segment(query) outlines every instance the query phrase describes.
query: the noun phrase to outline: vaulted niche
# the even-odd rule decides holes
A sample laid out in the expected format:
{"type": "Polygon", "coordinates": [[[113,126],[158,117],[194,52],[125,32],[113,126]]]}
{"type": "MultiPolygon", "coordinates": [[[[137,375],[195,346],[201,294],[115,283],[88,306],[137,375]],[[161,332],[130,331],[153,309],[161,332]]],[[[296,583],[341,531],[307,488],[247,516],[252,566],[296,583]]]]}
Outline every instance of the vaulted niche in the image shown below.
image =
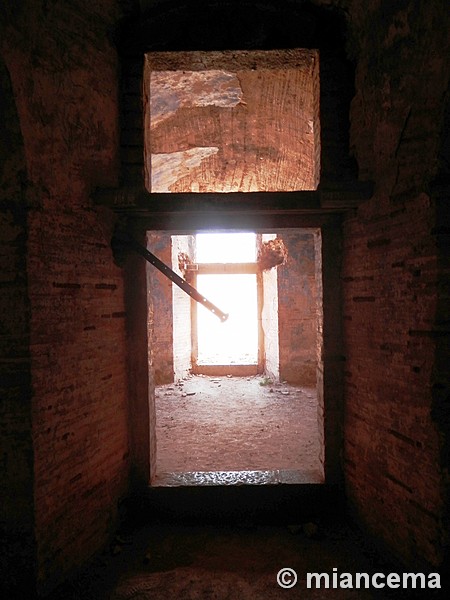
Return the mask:
{"type": "Polygon", "coordinates": [[[296,49],[277,51],[168,52],[148,53],[145,57],[144,92],[145,138],[145,182],[147,190],[153,193],[187,193],[264,192],[314,190],[318,187],[320,171],[319,74],[319,56],[316,50],[296,49]]]}

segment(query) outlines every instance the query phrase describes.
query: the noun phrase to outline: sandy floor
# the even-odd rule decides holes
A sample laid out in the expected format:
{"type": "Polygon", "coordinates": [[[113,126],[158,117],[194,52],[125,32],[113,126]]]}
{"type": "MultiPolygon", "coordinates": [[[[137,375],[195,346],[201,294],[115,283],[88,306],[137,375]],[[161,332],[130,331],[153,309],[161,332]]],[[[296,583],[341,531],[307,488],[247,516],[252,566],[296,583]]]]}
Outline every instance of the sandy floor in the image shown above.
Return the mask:
{"type": "Polygon", "coordinates": [[[181,382],[158,387],[156,391],[157,437],[157,475],[172,472],[266,470],[297,470],[316,474],[322,471],[319,456],[319,445],[316,392],[314,388],[296,387],[285,384],[274,384],[263,376],[243,377],[210,377],[194,375],[181,382]]]}

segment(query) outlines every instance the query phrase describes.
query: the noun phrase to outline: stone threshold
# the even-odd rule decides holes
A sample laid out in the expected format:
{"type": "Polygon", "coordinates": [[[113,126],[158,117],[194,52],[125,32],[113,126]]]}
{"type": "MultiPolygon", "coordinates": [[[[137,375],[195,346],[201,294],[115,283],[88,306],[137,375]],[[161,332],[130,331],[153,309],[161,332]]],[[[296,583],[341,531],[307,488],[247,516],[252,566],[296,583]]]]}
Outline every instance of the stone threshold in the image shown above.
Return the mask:
{"type": "Polygon", "coordinates": [[[181,487],[204,486],[243,486],[252,485],[309,484],[324,484],[324,476],[318,471],[284,470],[246,470],[244,471],[207,471],[173,472],[159,473],[152,479],[150,487],[181,487]]]}

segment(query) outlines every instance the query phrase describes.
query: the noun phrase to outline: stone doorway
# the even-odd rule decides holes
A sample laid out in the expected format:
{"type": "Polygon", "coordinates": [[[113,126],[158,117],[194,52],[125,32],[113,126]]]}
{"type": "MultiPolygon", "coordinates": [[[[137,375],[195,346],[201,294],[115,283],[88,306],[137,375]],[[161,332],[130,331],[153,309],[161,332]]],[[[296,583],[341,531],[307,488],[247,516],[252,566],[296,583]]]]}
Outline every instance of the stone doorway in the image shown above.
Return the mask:
{"type": "MultiPolygon", "coordinates": [[[[276,233],[259,235],[261,241],[281,236],[290,252],[285,266],[258,273],[259,352],[257,364],[198,364],[196,343],[197,315],[200,310],[188,296],[157,273],[151,271],[149,290],[153,297],[154,338],[155,400],[156,446],[151,479],[152,485],[203,485],[225,483],[319,483],[323,481],[323,413],[318,409],[316,369],[322,341],[319,325],[321,321],[320,264],[316,246],[317,230],[284,230],[276,233]]],[[[196,236],[149,233],[148,245],[195,285],[203,270],[215,272],[220,265],[227,271],[245,268],[255,271],[257,263],[197,263],[196,236]]]]}

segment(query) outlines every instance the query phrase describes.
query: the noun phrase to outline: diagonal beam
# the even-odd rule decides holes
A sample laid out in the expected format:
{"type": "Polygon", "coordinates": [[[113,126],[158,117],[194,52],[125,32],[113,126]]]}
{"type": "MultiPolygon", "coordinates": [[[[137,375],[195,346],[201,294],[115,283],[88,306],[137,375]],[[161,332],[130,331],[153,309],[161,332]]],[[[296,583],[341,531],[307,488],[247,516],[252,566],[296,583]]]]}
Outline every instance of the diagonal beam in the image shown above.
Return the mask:
{"type": "Polygon", "coordinates": [[[135,240],[131,235],[124,233],[116,234],[112,242],[112,246],[123,245],[135,251],[156,268],[192,298],[218,317],[221,322],[225,322],[229,315],[220,310],[218,307],[208,300],[184,279],[176,273],[155,255],[149,251],[135,240]]]}

